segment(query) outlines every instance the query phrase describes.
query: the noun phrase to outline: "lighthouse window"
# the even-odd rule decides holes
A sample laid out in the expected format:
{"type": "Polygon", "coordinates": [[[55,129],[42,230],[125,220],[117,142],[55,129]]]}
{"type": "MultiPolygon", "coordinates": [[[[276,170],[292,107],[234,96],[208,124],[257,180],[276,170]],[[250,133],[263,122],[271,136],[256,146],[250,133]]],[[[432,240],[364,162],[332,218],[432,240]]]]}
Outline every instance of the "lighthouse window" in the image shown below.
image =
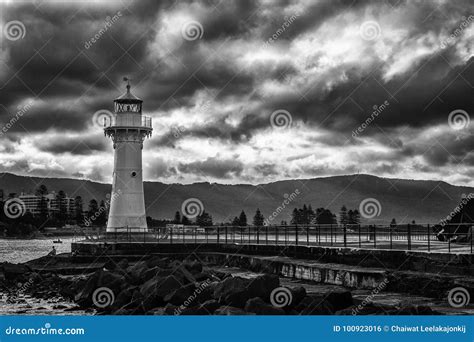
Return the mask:
{"type": "Polygon", "coordinates": [[[136,177],[137,173],[138,172],[132,171],[131,173],[131,177],[136,177]]]}

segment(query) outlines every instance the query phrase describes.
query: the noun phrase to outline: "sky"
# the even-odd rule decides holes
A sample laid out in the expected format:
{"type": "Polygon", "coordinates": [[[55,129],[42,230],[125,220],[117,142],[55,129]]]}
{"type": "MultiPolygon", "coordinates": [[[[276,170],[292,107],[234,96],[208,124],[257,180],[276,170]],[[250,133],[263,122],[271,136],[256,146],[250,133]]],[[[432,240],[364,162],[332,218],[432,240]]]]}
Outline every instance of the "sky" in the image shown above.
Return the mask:
{"type": "Polygon", "coordinates": [[[474,126],[470,121],[474,108],[474,4],[473,0],[379,1],[328,0],[276,1],[263,0],[179,1],[5,1],[0,1],[2,34],[0,40],[0,171],[34,176],[82,178],[111,183],[113,164],[113,143],[104,136],[101,124],[103,112],[113,110],[113,99],[125,92],[124,76],[131,78],[132,93],[143,99],[143,114],[153,119],[153,136],[144,143],[143,156],[144,180],[171,183],[213,182],[224,183],[266,183],[280,180],[363,173],[392,178],[442,180],[453,184],[474,186],[474,126]]]}

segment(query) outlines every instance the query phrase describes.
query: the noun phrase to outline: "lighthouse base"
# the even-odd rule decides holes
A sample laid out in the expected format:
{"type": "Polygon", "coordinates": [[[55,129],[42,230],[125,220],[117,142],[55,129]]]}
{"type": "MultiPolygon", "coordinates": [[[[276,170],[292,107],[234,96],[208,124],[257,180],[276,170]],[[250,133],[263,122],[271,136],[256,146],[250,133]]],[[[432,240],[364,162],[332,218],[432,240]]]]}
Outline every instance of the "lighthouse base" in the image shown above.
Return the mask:
{"type": "Polygon", "coordinates": [[[136,233],[144,233],[148,232],[148,228],[138,227],[107,227],[106,232],[109,233],[127,233],[131,234],[136,233]]]}

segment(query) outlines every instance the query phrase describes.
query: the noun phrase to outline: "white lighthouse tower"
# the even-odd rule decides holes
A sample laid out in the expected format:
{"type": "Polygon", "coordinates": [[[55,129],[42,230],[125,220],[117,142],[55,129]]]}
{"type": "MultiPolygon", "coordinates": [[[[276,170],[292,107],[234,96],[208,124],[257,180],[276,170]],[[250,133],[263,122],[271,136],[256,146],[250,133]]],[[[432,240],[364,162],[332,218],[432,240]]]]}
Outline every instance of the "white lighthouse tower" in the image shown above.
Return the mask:
{"type": "Polygon", "coordinates": [[[105,135],[112,138],[114,150],[114,160],[113,183],[107,228],[107,232],[147,232],[147,227],[143,187],[142,156],[143,140],[151,135],[152,129],[151,117],[142,116],[142,100],[131,93],[129,79],[123,78],[127,82],[126,93],[114,100],[114,114],[109,123],[104,123],[104,131],[105,135]]]}

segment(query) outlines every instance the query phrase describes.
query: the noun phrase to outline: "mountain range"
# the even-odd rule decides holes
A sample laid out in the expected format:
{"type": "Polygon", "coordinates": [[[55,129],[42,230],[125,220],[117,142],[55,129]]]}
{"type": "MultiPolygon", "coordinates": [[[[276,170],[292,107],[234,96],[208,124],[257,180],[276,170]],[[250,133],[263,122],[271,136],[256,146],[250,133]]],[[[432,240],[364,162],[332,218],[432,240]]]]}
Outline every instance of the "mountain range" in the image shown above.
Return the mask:
{"type": "MultiPolygon", "coordinates": [[[[442,181],[391,179],[362,174],[353,175],[279,181],[263,184],[236,184],[232,185],[214,183],[168,184],[157,182],[144,182],[145,201],[148,215],[156,219],[173,218],[176,211],[180,210],[182,203],[188,198],[198,198],[203,204],[204,210],[212,215],[215,223],[230,221],[244,209],[250,221],[258,207],[266,218],[273,213],[285,200],[290,203],[272,221],[278,223],[282,220],[289,221],[293,208],[311,204],[313,209],[324,207],[337,214],[343,204],[349,209],[359,209],[360,203],[366,199],[375,199],[380,205],[376,210],[379,215],[369,219],[362,217],[362,223],[385,224],[395,218],[398,223],[412,222],[414,220],[418,223],[437,223],[444,218],[459,204],[463,194],[474,193],[474,188],[451,185],[442,181]]],[[[111,190],[111,185],[82,179],[54,178],[46,178],[15,175],[10,173],[0,173],[0,187],[6,196],[11,193],[32,193],[42,183],[51,191],[63,190],[70,198],[79,195],[83,198],[86,208],[89,200],[93,198],[99,200],[106,199],[111,190]]]]}

